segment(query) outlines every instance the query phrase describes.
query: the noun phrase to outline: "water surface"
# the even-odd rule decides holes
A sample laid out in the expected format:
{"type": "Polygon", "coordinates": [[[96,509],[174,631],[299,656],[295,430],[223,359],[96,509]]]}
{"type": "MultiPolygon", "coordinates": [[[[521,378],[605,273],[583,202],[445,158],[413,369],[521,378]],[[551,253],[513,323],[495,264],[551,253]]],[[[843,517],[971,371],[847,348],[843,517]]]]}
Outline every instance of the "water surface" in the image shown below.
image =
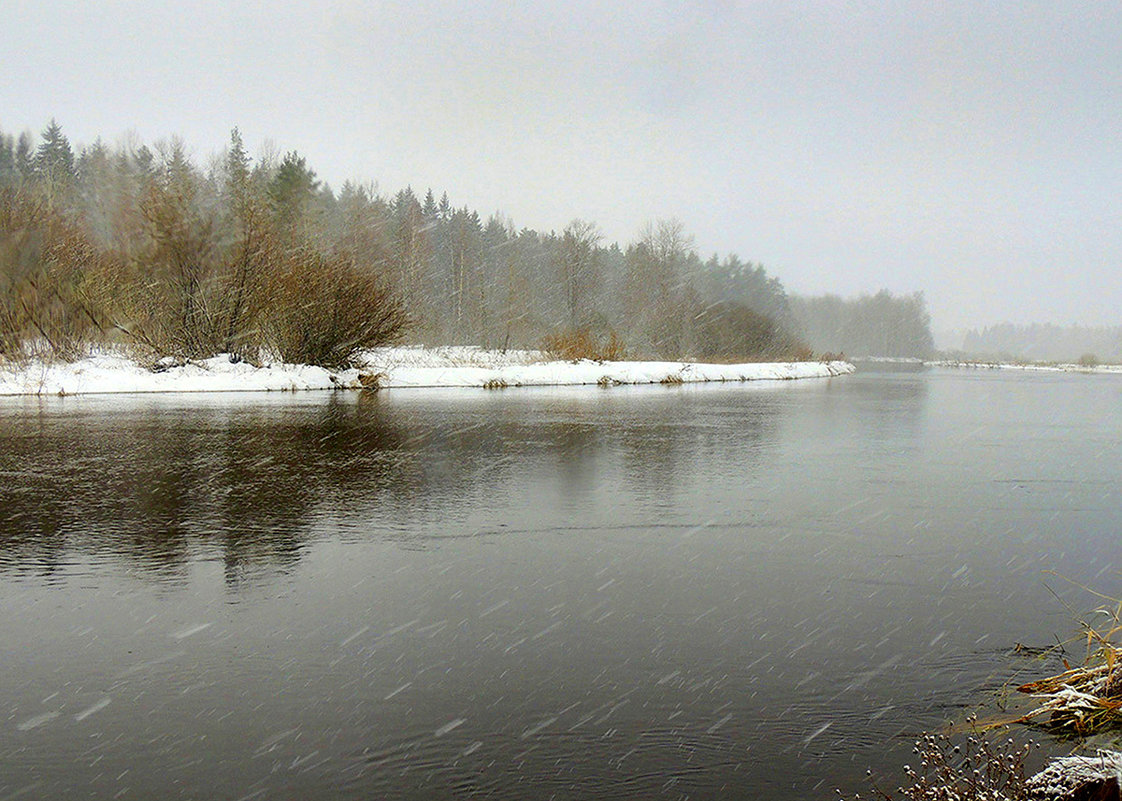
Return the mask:
{"type": "Polygon", "coordinates": [[[1047,645],[1075,630],[1071,614],[1053,594],[1082,609],[1095,601],[1046,569],[1118,594],[1118,476],[1122,474],[1122,381],[1118,377],[941,370],[771,384],[339,394],[0,399],[0,795],[33,798],[828,798],[836,785],[862,791],[866,767],[896,771],[916,732],[955,720],[995,692],[1010,673],[1042,668],[1012,651],[1016,643],[1047,645]]]}

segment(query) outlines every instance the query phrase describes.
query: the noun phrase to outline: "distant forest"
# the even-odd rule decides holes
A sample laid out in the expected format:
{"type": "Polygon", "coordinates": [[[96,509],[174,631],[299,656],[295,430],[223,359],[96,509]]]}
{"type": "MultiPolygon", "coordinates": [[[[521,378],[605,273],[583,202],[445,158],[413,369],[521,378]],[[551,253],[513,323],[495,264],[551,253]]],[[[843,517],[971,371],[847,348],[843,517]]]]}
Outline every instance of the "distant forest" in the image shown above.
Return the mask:
{"type": "Polygon", "coordinates": [[[236,128],[225,151],[202,168],[188,159],[182,142],[110,147],[99,140],[75,153],[60,126],[53,120],[40,136],[0,134],[0,357],[15,359],[33,355],[73,359],[98,342],[124,343],[148,357],[201,358],[224,352],[252,360],[266,354],[290,361],[342,367],[367,348],[395,341],[547,349],[566,356],[731,360],[811,358],[811,349],[883,355],[925,355],[931,344],[921,295],[896,298],[886,293],[853,301],[789,298],[782,284],[761,266],[730,255],[702,260],[680,221],[662,220],[649,224],[627,246],[606,242],[595,222],[575,219],[559,232],[516,228],[508,218],[454,206],[445,193],[406,189],[384,196],[372,185],[347,182],[335,192],[297,152],[251,159],[236,128]]]}
{"type": "Polygon", "coordinates": [[[1016,325],[1009,323],[966,332],[963,343],[964,354],[971,357],[988,359],[1069,362],[1082,361],[1086,363],[1105,362],[1122,363],[1122,327],[1059,326],[1051,324],[1016,325]]]}
{"type": "Polygon", "coordinates": [[[930,320],[922,293],[895,296],[885,290],[873,295],[863,295],[854,299],[843,299],[834,295],[790,298],[789,303],[797,328],[812,348],[820,349],[833,348],[843,351],[851,357],[865,356],[928,359],[934,354],[934,342],[930,327],[930,320]]]}

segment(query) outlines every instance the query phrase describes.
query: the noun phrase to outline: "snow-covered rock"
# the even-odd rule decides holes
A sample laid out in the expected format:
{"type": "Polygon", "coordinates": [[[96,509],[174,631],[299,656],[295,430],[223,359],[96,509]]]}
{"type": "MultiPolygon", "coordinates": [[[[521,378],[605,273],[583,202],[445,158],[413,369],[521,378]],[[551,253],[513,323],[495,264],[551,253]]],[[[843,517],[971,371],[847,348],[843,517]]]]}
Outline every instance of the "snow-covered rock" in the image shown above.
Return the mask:
{"type": "Polygon", "coordinates": [[[1054,759],[1041,771],[1028,780],[1029,796],[1034,801],[1119,801],[1122,782],[1122,753],[1101,750],[1096,756],[1070,756],[1054,759]]]}

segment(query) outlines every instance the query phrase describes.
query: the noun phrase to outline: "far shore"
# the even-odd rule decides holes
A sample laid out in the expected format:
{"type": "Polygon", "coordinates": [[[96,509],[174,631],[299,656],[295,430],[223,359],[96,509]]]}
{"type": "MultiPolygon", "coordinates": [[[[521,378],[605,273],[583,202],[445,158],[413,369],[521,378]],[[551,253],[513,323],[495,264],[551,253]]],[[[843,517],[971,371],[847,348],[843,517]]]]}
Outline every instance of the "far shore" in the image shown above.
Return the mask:
{"type": "Polygon", "coordinates": [[[965,369],[1006,370],[1099,374],[1122,374],[1122,364],[1070,362],[1032,361],[1009,361],[985,359],[933,359],[925,360],[913,357],[885,357],[855,356],[846,358],[848,362],[853,364],[857,372],[914,372],[930,368],[965,369]]]}
{"type": "Polygon", "coordinates": [[[980,360],[932,360],[924,363],[928,366],[935,367],[970,369],[989,369],[1029,371],[1122,374],[1122,365],[1116,364],[1092,364],[1049,362],[1015,362],[980,360]]]}
{"type": "Polygon", "coordinates": [[[492,351],[471,347],[400,347],[377,349],[364,355],[360,367],[334,371],[316,366],[275,363],[252,364],[223,355],[180,363],[166,359],[149,368],[117,351],[98,352],[72,362],[37,362],[0,364],[0,396],[30,396],[127,393],[289,391],[366,390],[454,387],[497,389],[511,387],[585,385],[672,384],[825,378],[854,373],[854,365],[843,361],[716,364],[681,361],[556,361],[537,351],[492,351]]]}

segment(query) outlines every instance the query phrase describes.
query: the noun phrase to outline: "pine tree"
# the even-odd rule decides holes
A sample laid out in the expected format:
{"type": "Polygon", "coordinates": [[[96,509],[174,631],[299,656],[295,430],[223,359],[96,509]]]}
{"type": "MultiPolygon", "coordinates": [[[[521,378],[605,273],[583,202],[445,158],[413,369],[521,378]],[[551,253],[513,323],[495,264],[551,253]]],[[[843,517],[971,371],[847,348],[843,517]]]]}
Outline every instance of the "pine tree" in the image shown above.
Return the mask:
{"type": "Polygon", "coordinates": [[[76,161],[75,172],[80,182],[85,185],[103,184],[107,181],[103,173],[108,170],[111,162],[111,154],[109,149],[99,137],[91,146],[83,148],[76,161]]]}
{"type": "Polygon", "coordinates": [[[396,194],[393,202],[394,238],[394,260],[396,264],[398,291],[407,310],[414,312],[423,277],[424,266],[427,262],[428,243],[422,209],[410,186],[396,194]]]}
{"type": "Polygon", "coordinates": [[[482,324],[481,313],[486,303],[485,285],[481,279],[482,251],[482,223],[478,213],[465,206],[453,213],[451,224],[452,235],[451,272],[452,321],[455,334],[461,342],[466,342],[473,337],[479,337],[479,329],[482,324]]]}
{"type": "Polygon", "coordinates": [[[154,175],[155,167],[155,156],[151,149],[146,145],[141,145],[136,151],[132,160],[138,175],[146,179],[150,178],[154,175]]]}
{"type": "Polygon", "coordinates": [[[233,197],[238,198],[244,194],[249,180],[251,159],[246,152],[239,129],[235,127],[231,132],[230,143],[225,160],[226,176],[226,191],[233,197]]]}
{"type": "Polygon", "coordinates": [[[33,165],[33,169],[39,178],[53,184],[62,184],[71,181],[75,176],[74,156],[68,139],[62,132],[60,125],[52,118],[48,126],[41,134],[43,141],[36,150],[33,165]]]}
{"type": "Polygon", "coordinates": [[[83,149],[78,158],[76,166],[78,194],[90,232],[102,242],[110,242],[113,225],[113,215],[112,190],[115,167],[110,149],[99,138],[90,146],[83,149]]]}
{"type": "Polygon", "coordinates": [[[20,178],[27,180],[31,178],[33,173],[33,157],[31,136],[26,132],[22,132],[18,139],[15,151],[15,166],[20,178]]]}
{"type": "Polygon", "coordinates": [[[0,131],[0,184],[5,184],[13,182],[16,176],[15,145],[13,138],[9,135],[4,134],[0,131]]]}
{"type": "Polygon", "coordinates": [[[295,151],[290,151],[283,159],[268,189],[268,194],[273,205],[279,227],[292,235],[296,233],[318,191],[319,183],[315,178],[315,173],[306,165],[306,160],[295,151]]]}

